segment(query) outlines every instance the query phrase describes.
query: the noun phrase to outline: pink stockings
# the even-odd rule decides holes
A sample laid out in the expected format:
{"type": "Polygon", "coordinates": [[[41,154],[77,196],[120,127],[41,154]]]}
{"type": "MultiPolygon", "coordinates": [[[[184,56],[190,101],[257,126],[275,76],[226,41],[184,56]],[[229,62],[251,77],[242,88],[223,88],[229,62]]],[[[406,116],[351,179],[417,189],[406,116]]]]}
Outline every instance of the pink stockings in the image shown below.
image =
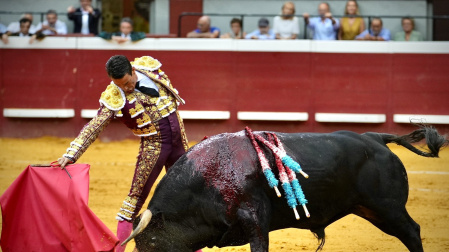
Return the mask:
{"type": "Polygon", "coordinates": [[[125,221],[120,221],[118,222],[117,231],[117,236],[119,240],[119,244],[117,246],[115,251],[118,252],[124,252],[126,247],[126,245],[122,246],[120,245],[123,241],[127,239],[133,230],[133,225],[131,222],[125,221]]]}

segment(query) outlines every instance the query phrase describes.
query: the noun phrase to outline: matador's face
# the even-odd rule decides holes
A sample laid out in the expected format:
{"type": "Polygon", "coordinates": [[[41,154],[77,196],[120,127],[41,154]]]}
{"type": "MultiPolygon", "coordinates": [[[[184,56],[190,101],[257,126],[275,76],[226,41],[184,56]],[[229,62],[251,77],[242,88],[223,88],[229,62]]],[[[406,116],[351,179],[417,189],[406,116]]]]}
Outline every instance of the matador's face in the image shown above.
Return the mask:
{"type": "Polygon", "coordinates": [[[135,70],[133,67],[132,73],[131,75],[127,74],[124,75],[121,79],[117,79],[111,78],[112,81],[126,93],[128,94],[133,92],[135,88],[137,80],[137,76],[135,72],[135,70]]]}

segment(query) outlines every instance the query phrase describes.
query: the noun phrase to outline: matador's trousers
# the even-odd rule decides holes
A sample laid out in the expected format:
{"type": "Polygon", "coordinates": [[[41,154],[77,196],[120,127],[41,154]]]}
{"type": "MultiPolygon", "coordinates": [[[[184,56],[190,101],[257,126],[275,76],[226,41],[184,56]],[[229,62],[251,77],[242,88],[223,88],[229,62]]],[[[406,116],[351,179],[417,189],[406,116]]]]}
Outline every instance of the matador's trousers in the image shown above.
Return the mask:
{"type": "Polygon", "coordinates": [[[136,167],[129,194],[123,203],[117,217],[118,220],[125,220],[130,222],[136,217],[149,194],[154,183],[162,170],[164,165],[167,171],[186,151],[184,147],[180,123],[178,120],[177,113],[173,113],[162,119],[156,123],[157,133],[156,135],[141,138],[139,153],[137,160],[136,167]]]}

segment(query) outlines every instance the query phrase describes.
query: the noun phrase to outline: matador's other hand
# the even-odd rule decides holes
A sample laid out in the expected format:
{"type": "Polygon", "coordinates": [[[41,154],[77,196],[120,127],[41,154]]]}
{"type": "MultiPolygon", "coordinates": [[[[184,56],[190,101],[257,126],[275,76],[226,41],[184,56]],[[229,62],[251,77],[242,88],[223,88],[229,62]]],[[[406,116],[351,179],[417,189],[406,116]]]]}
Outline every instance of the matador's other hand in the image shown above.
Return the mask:
{"type": "Polygon", "coordinates": [[[61,167],[62,170],[67,164],[72,163],[72,161],[68,158],[64,157],[62,157],[58,159],[58,162],[61,167]]]}

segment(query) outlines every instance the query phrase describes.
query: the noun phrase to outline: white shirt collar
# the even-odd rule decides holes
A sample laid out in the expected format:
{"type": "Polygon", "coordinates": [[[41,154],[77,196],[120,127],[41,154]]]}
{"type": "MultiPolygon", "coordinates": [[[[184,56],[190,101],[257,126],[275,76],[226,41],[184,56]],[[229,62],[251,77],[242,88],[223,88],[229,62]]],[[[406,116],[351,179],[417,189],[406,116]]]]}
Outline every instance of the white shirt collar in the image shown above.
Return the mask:
{"type": "Polygon", "coordinates": [[[159,91],[159,89],[155,83],[154,83],[152,79],[151,79],[145,75],[137,71],[135,71],[135,72],[137,76],[137,81],[139,81],[140,86],[146,87],[148,88],[152,88],[158,91],[159,91]]]}
{"type": "Polygon", "coordinates": [[[137,81],[141,81],[144,77],[147,77],[145,75],[137,71],[135,71],[135,72],[137,76],[137,81]]]}

